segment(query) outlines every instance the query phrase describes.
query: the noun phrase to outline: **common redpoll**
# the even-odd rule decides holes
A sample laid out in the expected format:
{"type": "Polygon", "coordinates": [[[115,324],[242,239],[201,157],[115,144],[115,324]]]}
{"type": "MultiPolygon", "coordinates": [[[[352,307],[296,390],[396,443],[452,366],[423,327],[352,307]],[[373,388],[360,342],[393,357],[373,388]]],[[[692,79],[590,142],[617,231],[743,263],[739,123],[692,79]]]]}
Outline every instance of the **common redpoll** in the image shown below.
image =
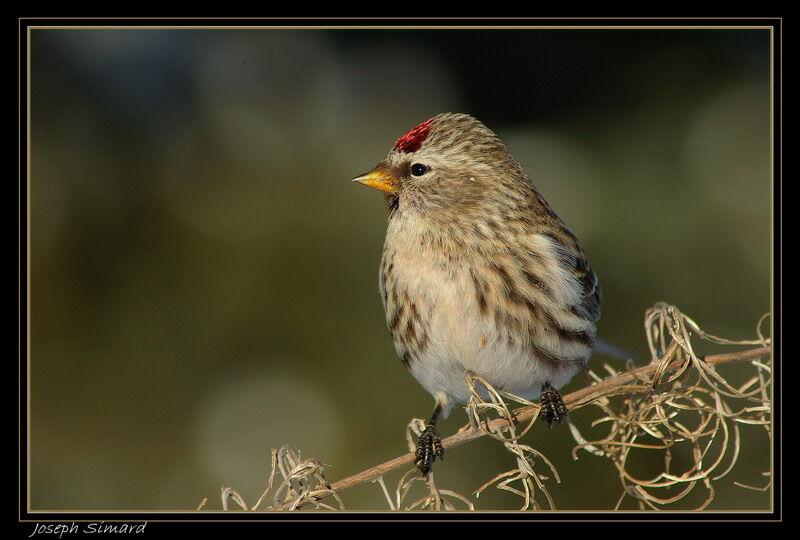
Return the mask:
{"type": "Polygon", "coordinates": [[[469,371],[486,379],[492,386],[530,400],[540,398],[542,418],[549,423],[561,421],[567,412],[558,390],[586,364],[595,341],[595,323],[600,315],[601,289],[577,240],[538,191],[497,134],[467,114],[444,113],[425,121],[398,139],[386,157],[372,171],[353,180],[384,192],[388,210],[388,223],[378,282],[396,352],[410,372],[435,399],[434,412],[418,442],[416,464],[423,475],[428,473],[436,457],[442,458],[444,451],[435,425],[440,415],[447,417],[454,403],[464,403],[470,398],[465,376],[469,371]]]}

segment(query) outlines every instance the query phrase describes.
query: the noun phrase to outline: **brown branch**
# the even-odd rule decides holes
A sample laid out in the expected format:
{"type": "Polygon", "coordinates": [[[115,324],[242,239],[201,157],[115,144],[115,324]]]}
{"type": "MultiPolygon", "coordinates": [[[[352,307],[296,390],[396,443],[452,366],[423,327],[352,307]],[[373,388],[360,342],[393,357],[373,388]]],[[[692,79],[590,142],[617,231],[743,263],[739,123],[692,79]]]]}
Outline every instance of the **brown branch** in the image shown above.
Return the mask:
{"type": "MultiPolygon", "coordinates": [[[[650,386],[641,382],[648,379],[659,368],[659,363],[655,362],[639,368],[619,374],[596,384],[579,389],[563,397],[565,404],[573,410],[586,405],[598,397],[626,393],[632,393],[650,391],[650,386]]],[[[375,480],[386,473],[404,466],[412,465],[414,458],[414,453],[406,453],[333,483],[329,488],[334,492],[338,493],[344,490],[366,482],[375,480]]],[[[737,352],[708,355],[703,358],[707,365],[716,365],[736,361],[746,361],[756,359],[771,353],[771,346],[766,346],[737,352]]],[[[483,430],[464,430],[442,440],[444,448],[451,448],[478,438],[486,434],[483,430]]],[[[516,423],[528,421],[538,413],[538,406],[525,406],[513,411],[516,423]]],[[[499,418],[489,423],[488,429],[493,432],[507,424],[507,419],[499,418]]],[[[670,363],[667,369],[671,371],[682,367],[684,360],[679,359],[670,363]]]]}

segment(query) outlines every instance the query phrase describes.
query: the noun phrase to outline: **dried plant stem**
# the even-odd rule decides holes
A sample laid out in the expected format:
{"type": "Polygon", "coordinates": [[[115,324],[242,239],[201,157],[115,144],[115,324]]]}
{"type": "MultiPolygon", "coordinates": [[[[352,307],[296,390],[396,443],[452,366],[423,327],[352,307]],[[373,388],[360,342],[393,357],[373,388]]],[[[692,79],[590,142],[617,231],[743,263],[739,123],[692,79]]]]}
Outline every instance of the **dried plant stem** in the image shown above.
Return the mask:
{"type": "MultiPolygon", "coordinates": [[[[665,367],[662,363],[656,362],[621,373],[590,386],[579,389],[563,397],[565,403],[570,410],[578,409],[600,398],[620,394],[640,393],[650,391],[651,387],[642,381],[650,380],[656,372],[673,371],[683,367],[687,360],[677,358],[665,367]]],[[[414,459],[414,453],[407,453],[335,482],[330,486],[331,492],[338,493],[344,490],[379,478],[388,472],[410,465],[414,459]]],[[[721,364],[738,361],[751,361],[770,354],[771,346],[761,347],[735,352],[707,355],[701,359],[710,367],[721,364]]],[[[486,431],[480,430],[464,429],[442,441],[445,448],[452,448],[486,435],[486,431]]],[[[532,420],[538,413],[538,405],[522,407],[513,411],[513,416],[517,424],[532,420]]],[[[487,427],[489,431],[498,430],[508,426],[508,421],[503,418],[492,420],[487,427]]]]}

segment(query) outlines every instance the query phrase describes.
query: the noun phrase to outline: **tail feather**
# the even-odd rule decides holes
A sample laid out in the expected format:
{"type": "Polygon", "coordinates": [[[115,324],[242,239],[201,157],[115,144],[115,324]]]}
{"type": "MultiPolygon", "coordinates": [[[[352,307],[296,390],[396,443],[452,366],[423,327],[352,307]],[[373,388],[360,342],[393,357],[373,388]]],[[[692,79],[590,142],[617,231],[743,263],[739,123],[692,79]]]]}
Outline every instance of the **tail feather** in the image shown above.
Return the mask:
{"type": "Polygon", "coordinates": [[[620,359],[634,359],[634,355],[628,351],[611,344],[597,337],[594,344],[594,352],[604,355],[620,359]]]}

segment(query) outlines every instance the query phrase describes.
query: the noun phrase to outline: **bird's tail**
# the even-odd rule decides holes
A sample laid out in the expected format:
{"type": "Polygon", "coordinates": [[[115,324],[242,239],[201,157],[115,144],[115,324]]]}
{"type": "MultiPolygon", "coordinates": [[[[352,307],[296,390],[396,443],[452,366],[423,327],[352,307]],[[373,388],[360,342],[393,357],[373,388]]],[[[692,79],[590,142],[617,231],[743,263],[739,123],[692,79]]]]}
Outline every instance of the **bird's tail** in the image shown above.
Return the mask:
{"type": "Polygon", "coordinates": [[[595,338],[594,352],[604,355],[626,360],[634,359],[634,355],[628,351],[611,344],[599,338],[595,338]]]}

